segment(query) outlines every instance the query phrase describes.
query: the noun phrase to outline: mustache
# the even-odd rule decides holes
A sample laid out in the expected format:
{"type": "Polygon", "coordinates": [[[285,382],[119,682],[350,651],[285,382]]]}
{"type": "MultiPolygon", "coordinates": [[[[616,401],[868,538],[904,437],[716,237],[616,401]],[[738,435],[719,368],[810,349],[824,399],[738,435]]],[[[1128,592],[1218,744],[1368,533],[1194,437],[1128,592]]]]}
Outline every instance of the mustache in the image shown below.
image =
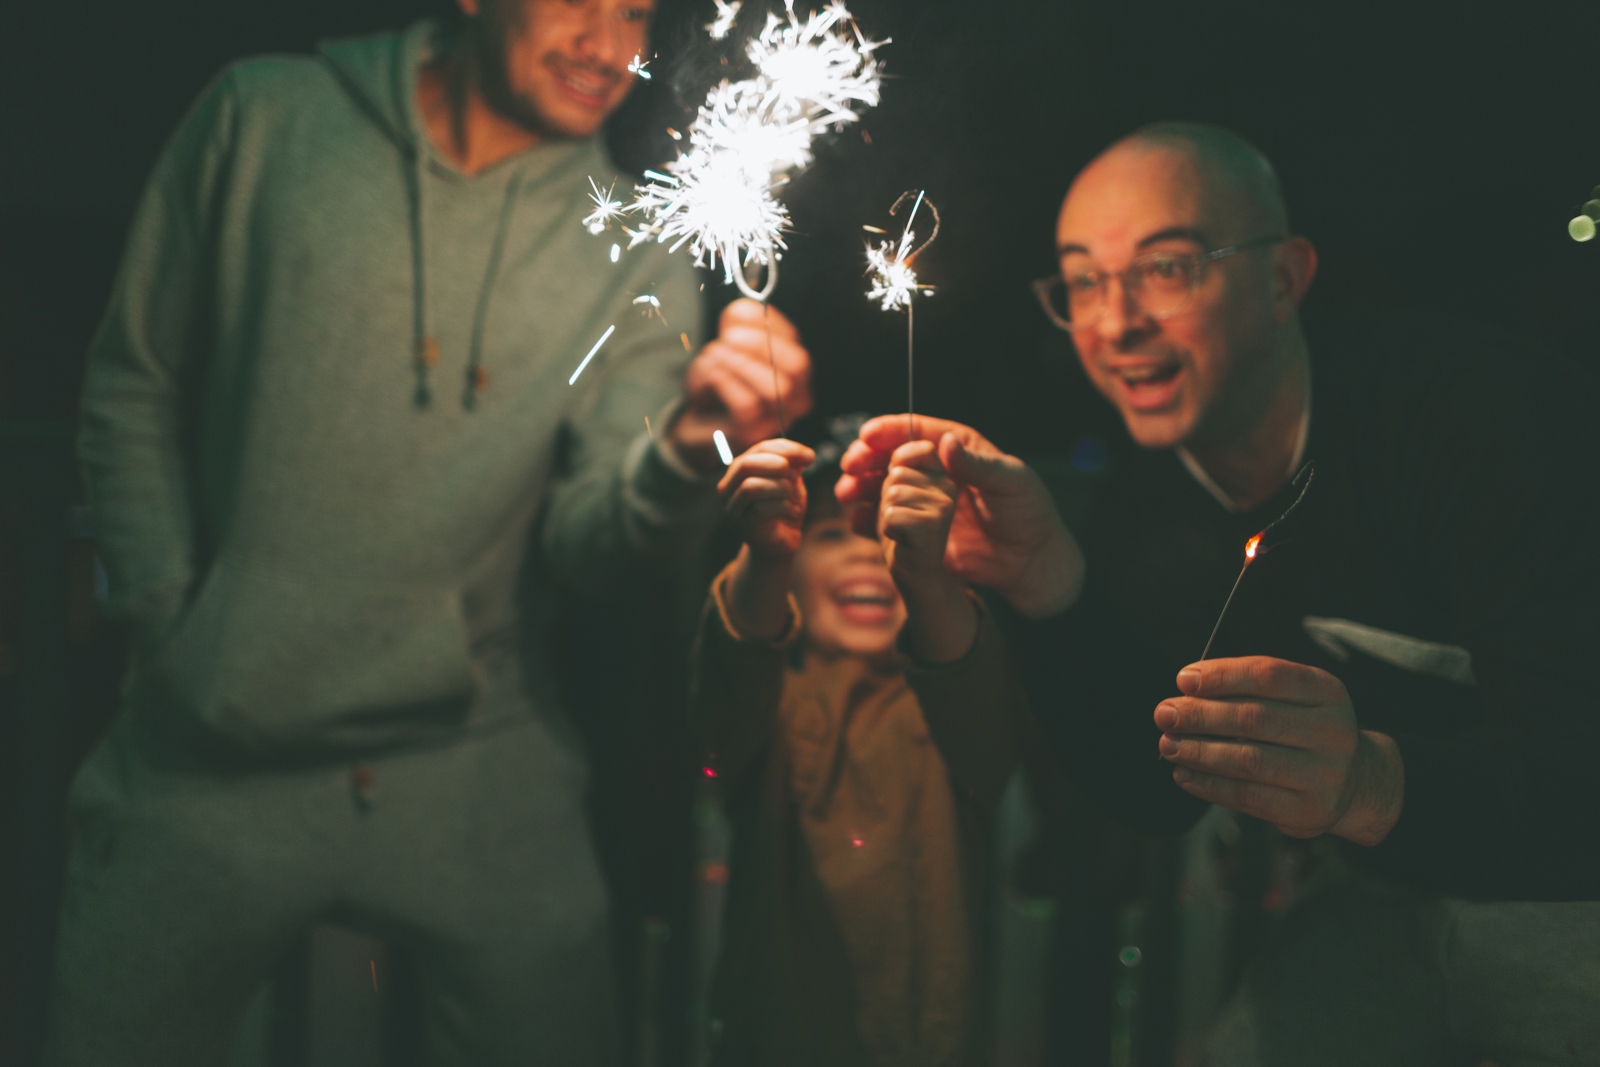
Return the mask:
{"type": "Polygon", "coordinates": [[[611,87],[623,82],[625,70],[614,65],[589,61],[573,60],[558,53],[549,53],[544,60],[544,65],[561,74],[582,74],[604,81],[611,87]]]}

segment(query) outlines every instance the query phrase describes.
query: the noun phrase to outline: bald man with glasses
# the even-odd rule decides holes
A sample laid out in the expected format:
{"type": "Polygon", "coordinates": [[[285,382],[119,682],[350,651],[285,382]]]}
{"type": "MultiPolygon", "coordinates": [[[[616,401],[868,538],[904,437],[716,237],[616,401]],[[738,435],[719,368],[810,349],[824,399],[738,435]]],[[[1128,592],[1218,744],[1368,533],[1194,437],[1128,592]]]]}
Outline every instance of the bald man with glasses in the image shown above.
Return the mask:
{"type": "MultiPolygon", "coordinates": [[[[1121,415],[1133,445],[1113,458],[1112,472],[1080,537],[1066,529],[1039,477],[970,428],[919,416],[917,436],[939,441],[940,455],[966,495],[950,537],[950,565],[969,582],[994,588],[1020,616],[1018,646],[1034,704],[1063,762],[1098,801],[1125,822],[1152,833],[1190,828],[1212,803],[1263,820],[1292,838],[1324,838],[1312,886],[1278,924],[1213,1036],[1209,1062],[1233,1066],[1600,1063],[1600,834],[1591,753],[1600,751],[1600,706],[1586,665],[1600,644],[1588,484],[1596,464],[1584,383],[1574,367],[1544,353],[1517,353],[1463,327],[1401,320],[1303,330],[1298,309],[1318,270],[1313,245],[1291,229],[1270,163],[1228,131],[1196,124],[1161,124],[1138,131],[1102,152],[1072,183],[1056,227],[1060,272],[1035,284],[1046,314],[1071,336],[1086,375],[1121,415]],[[1252,536],[1303,499],[1262,545],[1240,580],[1252,536]],[[1237,578],[1231,608],[1207,658],[1197,659],[1237,578]]],[[[838,493],[848,504],[873,500],[895,450],[906,442],[903,417],[872,420],[846,456],[838,493]]]]}

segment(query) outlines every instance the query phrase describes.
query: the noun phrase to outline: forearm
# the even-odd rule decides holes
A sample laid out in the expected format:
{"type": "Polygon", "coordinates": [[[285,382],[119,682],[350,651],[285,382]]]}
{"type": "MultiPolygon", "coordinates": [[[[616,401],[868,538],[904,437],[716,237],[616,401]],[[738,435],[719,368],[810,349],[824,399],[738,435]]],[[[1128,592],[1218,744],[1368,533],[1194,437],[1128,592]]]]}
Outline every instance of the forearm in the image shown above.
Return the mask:
{"type": "Polygon", "coordinates": [[[744,545],[729,571],[725,592],[728,615],[738,636],[755,641],[772,642],[781,639],[793,623],[789,595],[792,582],[793,555],[767,555],[753,552],[749,545],[744,545]]]}
{"type": "Polygon", "coordinates": [[[903,640],[908,651],[916,660],[929,665],[949,664],[961,659],[972,649],[978,636],[979,618],[975,606],[966,590],[941,566],[936,573],[922,576],[894,572],[893,576],[907,608],[903,640]]]}

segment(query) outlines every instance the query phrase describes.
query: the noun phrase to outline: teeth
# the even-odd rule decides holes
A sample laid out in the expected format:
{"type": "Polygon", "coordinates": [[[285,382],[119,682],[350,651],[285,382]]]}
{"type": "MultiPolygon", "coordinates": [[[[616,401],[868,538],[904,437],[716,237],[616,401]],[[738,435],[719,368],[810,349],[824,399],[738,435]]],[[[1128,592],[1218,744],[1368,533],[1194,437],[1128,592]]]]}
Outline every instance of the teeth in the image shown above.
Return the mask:
{"type": "Polygon", "coordinates": [[[1124,380],[1133,383],[1139,383],[1151,381],[1171,376],[1175,372],[1176,368],[1165,366],[1130,369],[1125,369],[1117,372],[1124,380]]]}

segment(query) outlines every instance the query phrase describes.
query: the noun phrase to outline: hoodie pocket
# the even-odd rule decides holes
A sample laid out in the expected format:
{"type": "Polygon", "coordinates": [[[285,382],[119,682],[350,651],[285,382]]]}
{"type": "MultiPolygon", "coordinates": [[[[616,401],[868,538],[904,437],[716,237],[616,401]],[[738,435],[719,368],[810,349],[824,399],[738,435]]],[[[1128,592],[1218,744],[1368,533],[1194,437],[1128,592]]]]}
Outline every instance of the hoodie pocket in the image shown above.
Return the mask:
{"type": "Polygon", "coordinates": [[[402,585],[305,574],[232,558],[219,559],[154,662],[149,682],[163,713],[195,721],[251,748],[278,748],[292,744],[370,744],[403,739],[460,722],[475,688],[467,634],[458,591],[448,587],[402,585]]]}

